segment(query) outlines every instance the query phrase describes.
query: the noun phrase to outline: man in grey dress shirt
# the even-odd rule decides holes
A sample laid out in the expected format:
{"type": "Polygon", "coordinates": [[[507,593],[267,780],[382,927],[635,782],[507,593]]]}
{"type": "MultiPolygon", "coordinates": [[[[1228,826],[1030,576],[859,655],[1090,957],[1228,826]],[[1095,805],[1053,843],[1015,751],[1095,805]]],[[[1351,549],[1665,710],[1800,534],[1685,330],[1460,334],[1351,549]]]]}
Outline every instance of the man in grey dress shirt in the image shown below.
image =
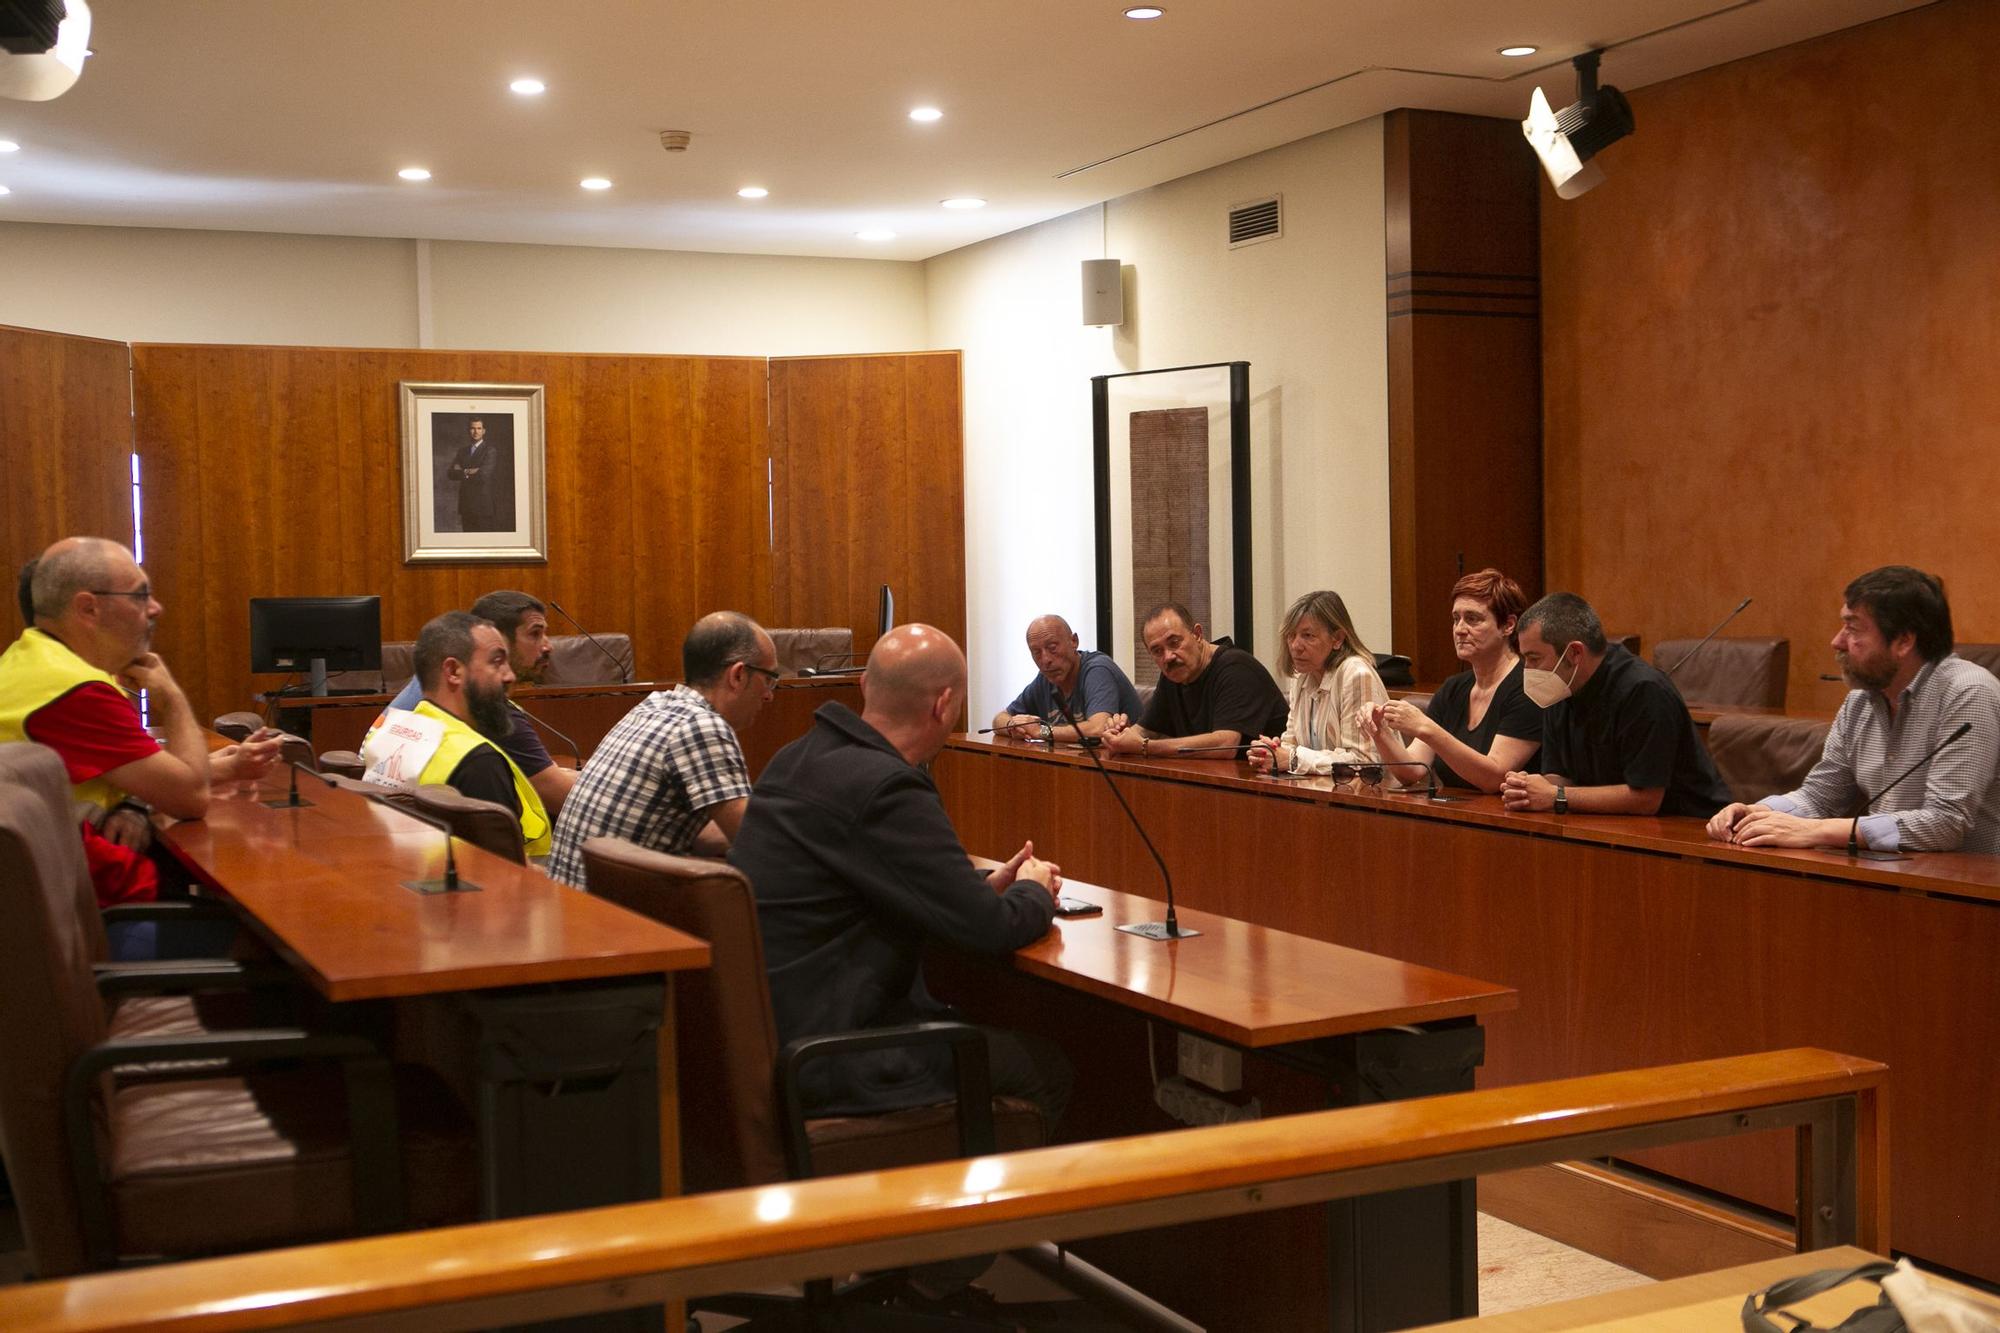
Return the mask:
{"type": "Polygon", "coordinates": [[[2000,853],[2000,682],[1984,668],[1955,655],[1951,614],[1938,578],[1907,566],[1887,566],[1862,575],[1844,589],[1840,629],[1831,642],[1851,690],[1831,726],[1821,758],[1797,790],[1748,805],[1731,803],[1708,823],[1711,837],[1745,845],[2000,853]],[[1892,789],[1884,790],[1963,724],[1970,728],[1892,789]]]}

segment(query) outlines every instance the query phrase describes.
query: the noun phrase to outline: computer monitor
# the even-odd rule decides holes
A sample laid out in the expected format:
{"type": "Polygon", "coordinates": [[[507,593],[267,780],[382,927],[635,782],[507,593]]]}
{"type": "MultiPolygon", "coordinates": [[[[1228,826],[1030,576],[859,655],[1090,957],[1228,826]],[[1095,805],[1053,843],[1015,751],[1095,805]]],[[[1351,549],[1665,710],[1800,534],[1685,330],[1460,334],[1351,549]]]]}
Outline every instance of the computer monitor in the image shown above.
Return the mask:
{"type": "Polygon", "coordinates": [[[878,636],[887,634],[896,626],[894,600],[890,585],[885,583],[880,587],[878,599],[878,636]]]}
{"type": "Polygon", "coordinates": [[[378,670],[381,664],[380,597],[373,596],[252,598],[249,603],[252,673],[310,672],[310,694],[325,695],[327,670],[378,670]]]}

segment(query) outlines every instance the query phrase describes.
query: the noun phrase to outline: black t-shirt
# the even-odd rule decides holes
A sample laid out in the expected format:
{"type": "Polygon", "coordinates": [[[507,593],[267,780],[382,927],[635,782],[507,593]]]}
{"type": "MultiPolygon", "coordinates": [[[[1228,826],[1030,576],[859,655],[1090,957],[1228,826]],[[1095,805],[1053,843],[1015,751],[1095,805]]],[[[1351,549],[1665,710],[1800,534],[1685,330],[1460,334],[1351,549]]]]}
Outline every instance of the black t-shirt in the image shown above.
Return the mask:
{"type": "Polygon", "coordinates": [[[1281,736],[1287,721],[1290,706],[1268,671],[1252,653],[1234,647],[1226,637],[1214,640],[1215,652],[1202,674],[1184,686],[1162,677],[1140,723],[1148,732],[1169,737],[1191,736],[1218,730],[1236,731],[1245,743],[1260,735],[1281,736]]]}
{"type": "Polygon", "coordinates": [[[448,784],[465,796],[495,802],[507,808],[519,819],[521,808],[507,759],[498,749],[483,744],[468,753],[453,770],[448,779],[448,784]]]}
{"type": "Polygon", "coordinates": [[[1665,788],[1660,814],[1708,817],[1731,800],[1677,690],[1663,673],[1614,643],[1587,684],[1571,698],[1546,709],[1542,772],[1564,776],[1574,786],[1628,785],[1640,789],[1665,788]]]}
{"type": "MultiPolygon", "coordinates": [[[[1431,719],[1456,739],[1483,754],[1490,753],[1495,737],[1504,736],[1541,743],[1544,730],[1543,710],[1527,697],[1523,689],[1524,667],[1518,662],[1499,684],[1478,727],[1470,727],[1467,723],[1475,678],[1470,669],[1454,675],[1441,684],[1425,708],[1431,719]]],[[[1454,771],[1441,756],[1434,758],[1433,767],[1440,784],[1465,787],[1473,785],[1454,771]]],[[[1540,772],[1539,752],[1524,762],[1521,771],[1540,772]]]]}

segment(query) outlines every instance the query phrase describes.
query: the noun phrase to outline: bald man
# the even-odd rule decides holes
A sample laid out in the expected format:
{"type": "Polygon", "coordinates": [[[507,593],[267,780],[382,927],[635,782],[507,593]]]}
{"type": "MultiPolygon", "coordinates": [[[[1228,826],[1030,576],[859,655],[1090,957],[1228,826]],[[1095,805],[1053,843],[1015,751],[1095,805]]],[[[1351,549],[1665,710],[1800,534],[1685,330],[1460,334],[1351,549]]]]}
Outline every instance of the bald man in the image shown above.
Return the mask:
{"type": "Polygon", "coordinates": [[[281,745],[274,735],[210,754],[203,731],[179,685],[150,643],[162,606],[152,595],[148,578],[126,547],[104,539],[77,537],[55,542],[34,562],[30,590],[34,621],[0,658],[0,742],[33,741],[50,747],[64,760],[76,801],[104,812],[100,826],[109,848],[85,834],[100,903],[150,898],[157,892],[157,876],[135,855],[151,841],[146,806],[181,819],[200,818],[209,805],[211,782],[255,779],[270,769],[281,745]],[[131,695],[146,689],[153,723],[165,736],[164,747],[144,727],[131,695]]]}
{"type": "Polygon", "coordinates": [[[1081,736],[1098,736],[1114,718],[1127,719],[1138,716],[1142,710],[1137,690],[1113,658],[1095,650],[1080,650],[1080,639],[1062,616],[1051,614],[1036,618],[1027,629],[1027,645],[1039,673],[993,721],[994,731],[1018,737],[1073,742],[1081,736]]]}
{"type": "MultiPolygon", "coordinates": [[[[966,691],[966,659],[950,637],[927,625],[905,625],[879,639],[862,676],[863,711],[858,715],[838,702],[819,707],[811,731],[776,754],[756,783],[728,860],[747,875],[755,891],[780,1043],[808,1035],[897,1025],[949,1015],[926,991],[919,964],[926,940],[978,954],[1003,955],[1042,937],[1052,921],[1059,869],[1035,857],[1029,843],[990,875],[972,866],[923,767],[958,726],[966,691]]],[[[864,1114],[949,1102],[955,1097],[949,1053],[943,1047],[901,1048],[816,1061],[804,1071],[806,1107],[815,1114],[864,1114]]],[[[993,1091],[1034,1101],[1052,1126],[1067,1101],[1071,1072],[1059,1049],[1023,1034],[988,1030],[993,1091]]]]}

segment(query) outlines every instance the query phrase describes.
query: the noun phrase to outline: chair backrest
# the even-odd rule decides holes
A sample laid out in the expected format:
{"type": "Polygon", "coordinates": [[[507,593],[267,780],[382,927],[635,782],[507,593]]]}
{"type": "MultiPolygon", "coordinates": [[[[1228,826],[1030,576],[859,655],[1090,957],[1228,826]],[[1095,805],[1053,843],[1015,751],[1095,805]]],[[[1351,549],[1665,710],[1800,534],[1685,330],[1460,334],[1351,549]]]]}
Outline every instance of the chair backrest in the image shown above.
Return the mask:
{"type": "Polygon", "coordinates": [[[391,801],[448,824],[457,838],[520,865],[526,862],[522,830],[518,818],[506,807],[497,803],[468,796],[447,785],[429,784],[388,795],[391,801]]]}
{"type": "Polygon", "coordinates": [[[1789,640],[1785,638],[1717,637],[1689,656],[1701,639],[1662,640],[1653,651],[1653,663],[1663,671],[1686,659],[1671,675],[1677,688],[1687,703],[1782,708],[1785,702],[1789,663],[1789,640]]]}
{"type": "MultiPolygon", "coordinates": [[[[64,768],[54,752],[33,743],[0,744],[0,782],[26,786],[35,791],[53,809],[70,811],[68,826],[80,834],[80,818],[64,768]]],[[[70,887],[93,963],[108,961],[110,951],[87,862],[79,857],[70,887]]]]}
{"type": "Polygon", "coordinates": [[[331,750],[319,754],[316,767],[323,774],[359,779],[363,776],[366,766],[365,761],[359,753],[351,750],[331,750]]]}
{"type": "Polygon", "coordinates": [[[0,1145],[38,1277],[50,1278],[83,1270],[85,1255],[61,1112],[62,1088],[73,1061],[106,1037],[105,1011],[94,984],[92,945],[75,904],[77,876],[88,879],[78,827],[72,820],[65,769],[54,753],[36,745],[4,745],[9,772],[28,775],[29,781],[0,781],[0,908],[7,925],[0,933],[0,1145]]]}
{"type": "Polygon", "coordinates": [[[637,679],[632,641],[627,633],[608,632],[595,634],[589,638],[579,635],[553,636],[549,638],[550,662],[544,684],[566,686],[618,683],[627,678],[637,679]]]}
{"type": "Polygon", "coordinates": [[[1641,655],[1642,635],[1635,633],[1617,633],[1606,631],[1607,644],[1617,643],[1636,656],[1641,655]]]}
{"type": "Polygon", "coordinates": [[[1411,659],[1406,655],[1376,652],[1372,654],[1377,674],[1386,688],[1405,688],[1414,684],[1411,659]]]}
{"type": "Polygon", "coordinates": [[[1827,720],[1764,715],[1719,713],[1708,729],[1707,745],[1719,773],[1737,801],[1753,801],[1794,790],[1822,755],[1830,724],[1827,720]]]}
{"type": "Polygon", "coordinates": [[[590,892],[709,943],[712,963],[706,970],[678,974],[675,985],[683,1142],[688,1189],[702,1190],[773,1183],[787,1179],[774,1085],[777,1039],[754,896],[747,878],[724,862],[676,856],[642,849],[622,839],[599,837],[585,841],[583,855],[590,892]]]}
{"type": "Polygon", "coordinates": [[[1960,643],[1955,645],[1954,651],[1960,656],[1980,666],[2000,677],[2000,644],[1988,643],[1960,643]]]}
{"type": "Polygon", "coordinates": [[[792,676],[807,668],[818,670],[843,668],[860,664],[853,661],[853,630],[847,627],[798,628],[786,627],[768,629],[775,648],[778,670],[792,676]]]}
{"type": "Polygon", "coordinates": [[[213,729],[230,741],[239,742],[246,740],[265,724],[262,716],[253,711],[233,711],[217,716],[213,722],[213,729]]]}

